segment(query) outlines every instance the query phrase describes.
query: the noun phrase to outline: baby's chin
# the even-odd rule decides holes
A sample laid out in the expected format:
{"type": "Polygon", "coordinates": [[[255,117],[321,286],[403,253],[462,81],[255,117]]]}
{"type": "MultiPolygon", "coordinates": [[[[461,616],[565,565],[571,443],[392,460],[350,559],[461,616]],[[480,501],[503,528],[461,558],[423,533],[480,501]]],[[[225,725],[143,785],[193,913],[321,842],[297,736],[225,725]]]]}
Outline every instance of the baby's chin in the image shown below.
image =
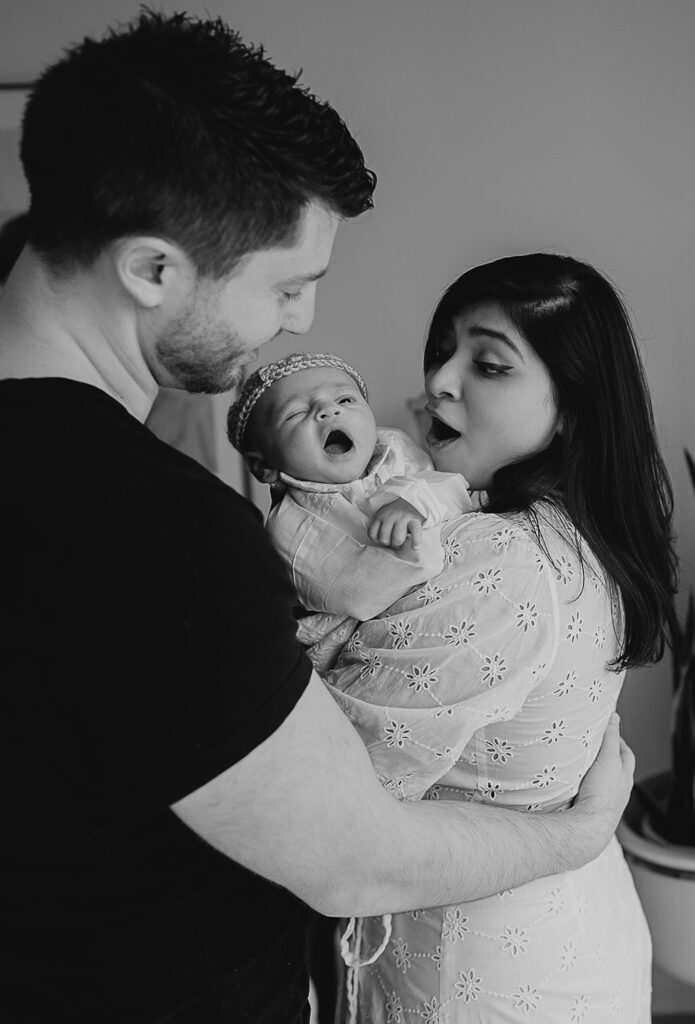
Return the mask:
{"type": "Polygon", "coordinates": [[[362,466],[358,463],[351,466],[347,463],[342,465],[338,463],[331,464],[326,469],[324,482],[346,484],[362,478],[367,475],[367,467],[370,460],[368,459],[362,466]]]}
{"type": "Polygon", "coordinates": [[[314,463],[303,468],[295,464],[295,472],[289,473],[296,478],[316,483],[329,484],[346,484],[362,478],[367,474],[367,469],[372,455],[361,459],[357,457],[357,453],[353,453],[350,457],[337,456],[333,457],[324,455],[319,466],[314,463]]]}

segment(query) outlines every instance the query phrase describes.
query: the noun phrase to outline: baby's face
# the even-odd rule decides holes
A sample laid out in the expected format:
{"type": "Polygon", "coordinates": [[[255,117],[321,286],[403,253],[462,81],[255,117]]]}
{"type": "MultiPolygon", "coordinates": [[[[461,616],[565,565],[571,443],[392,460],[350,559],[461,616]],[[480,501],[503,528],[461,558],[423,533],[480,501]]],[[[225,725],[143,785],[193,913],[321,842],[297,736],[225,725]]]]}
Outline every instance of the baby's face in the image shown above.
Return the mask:
{"type": "Polygon", "coordinates": [[[298,371],[274,383],[259,401],[252,415],[252,431],[263,447],[266,459],[274,467],[298,479],[328,483],[343,483],[361,478],[373,454],[377,438],[377,429],[372,411],[352,377],[338,368],[319,367],[298,371]]]}

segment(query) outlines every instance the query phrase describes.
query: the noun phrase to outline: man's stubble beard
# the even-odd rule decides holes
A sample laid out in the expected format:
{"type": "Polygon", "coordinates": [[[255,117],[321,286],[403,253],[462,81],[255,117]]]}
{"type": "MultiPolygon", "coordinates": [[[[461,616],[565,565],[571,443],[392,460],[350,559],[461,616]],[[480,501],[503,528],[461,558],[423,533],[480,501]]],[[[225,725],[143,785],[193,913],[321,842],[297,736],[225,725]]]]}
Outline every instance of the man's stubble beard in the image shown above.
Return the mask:
{"type": "Polygon", "coordinates": [[[182,312],[168,325],[165,333],[156,341],[155,350],[157,359],[170,377],[174,386],[191,393],[219,394],[227,392],[238,386],[242,379],[248,354],[229,329],[222,329],[219,325],[204,321],[195,311],[189,309],[182,312]]]}

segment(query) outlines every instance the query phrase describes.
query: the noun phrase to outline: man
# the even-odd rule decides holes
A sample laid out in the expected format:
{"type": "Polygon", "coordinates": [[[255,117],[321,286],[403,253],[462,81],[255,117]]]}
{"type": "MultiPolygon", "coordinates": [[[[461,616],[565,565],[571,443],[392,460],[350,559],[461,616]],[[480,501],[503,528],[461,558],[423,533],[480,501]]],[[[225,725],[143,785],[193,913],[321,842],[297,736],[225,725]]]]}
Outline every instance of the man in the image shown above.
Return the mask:
{"type": "Polygon", "coordinates": [[[372,914],[476,898],[552,872],[578,867],[599,853],[614,830],[631,785],[632,759],[613,724],[575,806],[562,815],[534,816],[466,804],[398,803],[379,785],[363,746],[316,676],[295,638],[290,592],[255,510],[201,467],[156,439],[142,426],[160,385],[208,393],[229,390],[260,347],[281,332],[304,333],[312,323],[317,282],[326,271],[339,221],[369,209],[375,180],[341,119],[219,22],[145,13],[126,29],[76,47],[41,77],[30,99],[23,127],[22,157],[31,193],[29,240],[0,296],[0,385],[4,613],[2,751],[5,782],[1,901],[13,952],[2,959],[0,1017],[3,1021],[140,1022],[294,1022],[307,1019],[303,926],[304,904],[331,915],[372,914]]]}

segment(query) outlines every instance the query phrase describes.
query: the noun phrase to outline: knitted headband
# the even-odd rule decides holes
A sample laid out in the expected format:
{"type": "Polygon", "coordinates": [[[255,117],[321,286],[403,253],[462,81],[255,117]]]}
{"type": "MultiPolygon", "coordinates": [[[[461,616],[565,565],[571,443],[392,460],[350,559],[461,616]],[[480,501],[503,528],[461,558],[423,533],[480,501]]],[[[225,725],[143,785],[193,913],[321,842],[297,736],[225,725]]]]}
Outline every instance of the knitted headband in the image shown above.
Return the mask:
{"type": "Polygon", "coordinates": [[[319,367],[334,367],[343,371],[353,378],[365,400],[368,400],[367,387],[362,377],[354,368],[337,356],[325,353],[297,352],[289,355],[277,361],[261,367],[252,373],[246,381],[237,399],[230,407],[227,419],[227,430],[229,439],[235,448],[242,452],[244,436],[252,410],[263,394],[277,381],[299,371],[319,367]]]}

